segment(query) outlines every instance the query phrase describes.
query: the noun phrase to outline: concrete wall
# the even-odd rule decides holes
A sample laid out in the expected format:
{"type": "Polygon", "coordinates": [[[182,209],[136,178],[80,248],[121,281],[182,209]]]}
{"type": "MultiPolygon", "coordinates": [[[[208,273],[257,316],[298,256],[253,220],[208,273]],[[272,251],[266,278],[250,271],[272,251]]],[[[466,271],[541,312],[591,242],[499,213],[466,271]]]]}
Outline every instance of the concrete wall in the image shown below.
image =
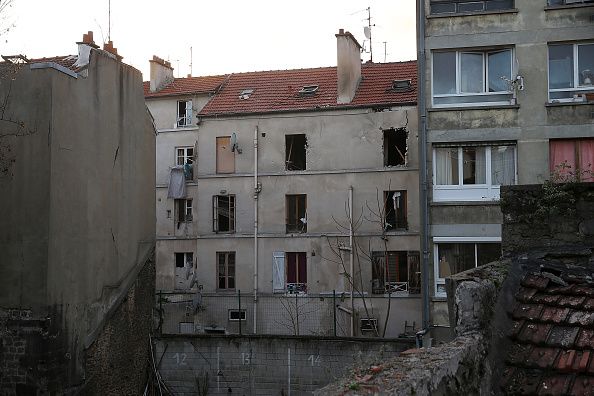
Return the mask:
{"type": "Polygon", "coordinates": [[[305,395],[325,385],[351,368],[368,360],[389,357],[411,346],[411,342],[399,340],[383,340],[327,339],[316,337],[299,338],[285,337],[190,337],[163,337],[156,342],[155,355],[162,358],[159,370],[163,379],[169,388],[177,395],[198,395],[198,383],[204,383],[208,377],[208,394],[242,394],[259,395],[282,394],[305,395]]]}
{"type": "MultiPolygon", "coordinates": [[[[83,348],[88,347],[100,333],[106,316],[119,303],[154,248],[154,163],[155,153],[154,132],[145,109],[140,72],[97,51],[92,51],[87,76],[74,76],[49,68],[31,70],[25,66],[14,82],[20,88],[12,90],[11,106],[14,117],[32,128],[33,133],[9,140],[17,154],[11,174],[4,178],[0,201],[2,224],[0,235],[0,246],[7,255],[3,256],[0,285],[5,292],[0,298],[0,308],[30,309],[33,317],[48,317],[61,337],[47,339],[45,348],[59,350],[62,357],[55,388],[44,383],[43,373],[26,381],[49,391],[64,389],[81,382],[84,374],[83,348]]],[[[3,81],[2,88],[6,94],[6,85],[3,81]]]]}
{"type": "MultiPolygon", "coordinates": [[[[591,116],[594,107],[593,103],[548,103],[548,43],[568,41],[587,41],[592,39],[591,6],[558,8],[546,8],[546,1],[515,0],[515,9],[466,15],[430,15],[430,0],[425,0],[426,20],[426,63],[427,95],[425,99],[428,110],[428,170],[432,173],[432,148],[435,143],[516,141],[517,147],[517,184],[541,183],[549,177],[549,138],[571,138],[592,136],[594,120],[591,116]],[[513,48],[514,56],[513,76],[520,75],[524,77],[525,89],[517,93],[517,105],[510,105],[483,107],[460,106],[455,108],[441,109],[432,106],[432,55],[435,50],[448,49],[472,49],[491,48],[501,46],[513,48]]],[[[431,237],[462,237],[470,241],[486,237],[500,239],[502,218],[499,206],[493,203],[431,202],[431,237]]],[[[447,311],[441,298],[434,300],[434,319],[441,323],[447,311]]],[[[434,284],[434,271],[430,270],[430,284],[434,284]]],[[[431,256],[430,265],[434,262],[431,256]]]]}

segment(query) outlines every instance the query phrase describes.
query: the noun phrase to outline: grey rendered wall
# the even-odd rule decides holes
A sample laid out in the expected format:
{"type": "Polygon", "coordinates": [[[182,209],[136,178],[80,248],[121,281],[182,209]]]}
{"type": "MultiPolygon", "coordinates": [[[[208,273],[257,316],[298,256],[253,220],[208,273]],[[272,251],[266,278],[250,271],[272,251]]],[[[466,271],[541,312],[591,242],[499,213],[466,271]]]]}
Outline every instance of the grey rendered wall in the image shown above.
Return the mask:
{"type": "Polygon", "coordinates": [[[282,394],[305,395],[327,384],[354,366],[395,356],[400,352],[411,347],[411,342],[394,340],[368,341],[348,339],[299,338],[261,337],[189,337],[165,337],[158,340],[155,350],[156,356],[163,357],[159,370],[165,382],[177,395],[198,395],[198,383],[208,379],[208,394],[240,394],[261,395],[282,394]]]}

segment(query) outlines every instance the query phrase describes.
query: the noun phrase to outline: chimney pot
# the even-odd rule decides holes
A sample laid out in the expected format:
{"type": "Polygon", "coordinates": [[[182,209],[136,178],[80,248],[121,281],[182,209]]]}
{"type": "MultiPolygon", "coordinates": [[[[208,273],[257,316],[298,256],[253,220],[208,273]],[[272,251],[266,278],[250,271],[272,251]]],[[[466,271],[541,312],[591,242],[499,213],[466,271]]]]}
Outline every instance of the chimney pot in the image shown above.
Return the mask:
{"type": "Polygon", "coordinates": [[[339,29],[339,34],[344,34],[344,29],[340,28],[342,29],[339,29]]]}

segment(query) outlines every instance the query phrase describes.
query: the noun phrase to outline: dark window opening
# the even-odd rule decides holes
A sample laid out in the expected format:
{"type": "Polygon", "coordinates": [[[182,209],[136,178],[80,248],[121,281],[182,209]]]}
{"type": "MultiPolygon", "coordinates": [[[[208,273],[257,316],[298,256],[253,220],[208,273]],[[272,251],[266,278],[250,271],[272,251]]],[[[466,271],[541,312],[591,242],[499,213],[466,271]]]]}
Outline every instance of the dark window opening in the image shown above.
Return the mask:
{"type": "Polygon", "coordinates": [[[407,133],[405,129],[389,129],[383,131],[384,137],[384,166],[397,166],[406,165],[407,143],[407,133]]]}
{"type": "Polygon", "coordinates": [[[178,101],[177,118],[176,125],[179,127],[190,126],[192,119],[192,101],[178,101]]]}
{"type": "Polygon", "coordinates": [[[191,252],[187,253],[175,253],[175,263],[177,268],[183,268],[185,267],[192,268],[193,264],[193,254],[194,253],[191,252]]]}
{"type": "Polygon", "coordinates": [[[178,224],[182,222],[188,222],[193,220],[192,211],[192,199],[175,199],[175,207],[176,217],[178,224]]]}
{"type": "Polygon", "coordinates": [[[246,321],[246,312],[245,308],[240,310],[229,310],[228,313],[228,320],[231,321],[246,321]]]}
{"type": "Polygon", "coordinates": [[[307,267],[306,252],[286,252],[286,258],[287,262],[286,266],[286,289],[288,293],[307,293],[307,267]]]}
{"type": "Polygon", "coordinates": [[[217,196],[213,196],[213,232],[235,232],[235,195],[219,195],[217,196]]]}
{"type": "Polygon", "coordinates": [[[410,79],[406,80],[393,80],[391,87],[391,90],[395,92],[407,92],[412,90],[412,84],[410,79]]]}
{"type": "Polygon", "coordinates": [[[286,170],[306,170],[306,156],[307,142],[305,134],[298,134],[294,135],[285,135],[286,147],[286,156],[285,160],[286,164],[286,170]]]}
{"type": "Polygon", "coordinates": [[[398,229],[407,229],[407,197],[406,191],[384,191],[385,213],[385,230],[388,231],[398,229]]]}
{"type": "Polygon", "coordinates": [[[372,294],[397,293],[419,294],[421,281],[420,272],[419,251],[388,251],[386,252],[372,252],[372,294]]]}
{"type": "Polygon", "coordinates": [[[313,96],[318,90],[319,86],[317,85],[306,85],[308,86],[303,86],[298,92],[300,96],[313,96]]]}
{"type": "Polygon", "coordinates": [[[286,195],[286,232],[289,233],[295,233],[293,232],[302,233],[307,232],[307,207],[306,209],[307,201],[307,197],[304,193],[299,195],[286,195]]]}
{"type": "Polygon", "coordinates": [[[217,272],[218,284],[217,282],[218,289],[235,289],[235,252],[217,252],[217,272]]]}

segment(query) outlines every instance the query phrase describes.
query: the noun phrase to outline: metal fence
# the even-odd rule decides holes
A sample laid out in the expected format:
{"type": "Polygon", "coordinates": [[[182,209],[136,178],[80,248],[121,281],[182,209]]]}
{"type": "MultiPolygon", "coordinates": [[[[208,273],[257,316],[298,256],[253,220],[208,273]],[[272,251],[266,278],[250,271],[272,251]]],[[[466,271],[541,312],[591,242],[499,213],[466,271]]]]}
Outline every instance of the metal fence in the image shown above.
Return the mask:
{"type": "Polygon", "coordinates": [[[156,294],[155,314],[155,326],[158,334],[185,334],[192,333],[215,334],[250,334],[293,335],[350,336],[350,324],[349,303],[347,294],[328,293],[315,295],[293,294],[259,294],[256,304],[252,294],[237,293],[228,295],[185,292],[160,292],[156,294]]]}

